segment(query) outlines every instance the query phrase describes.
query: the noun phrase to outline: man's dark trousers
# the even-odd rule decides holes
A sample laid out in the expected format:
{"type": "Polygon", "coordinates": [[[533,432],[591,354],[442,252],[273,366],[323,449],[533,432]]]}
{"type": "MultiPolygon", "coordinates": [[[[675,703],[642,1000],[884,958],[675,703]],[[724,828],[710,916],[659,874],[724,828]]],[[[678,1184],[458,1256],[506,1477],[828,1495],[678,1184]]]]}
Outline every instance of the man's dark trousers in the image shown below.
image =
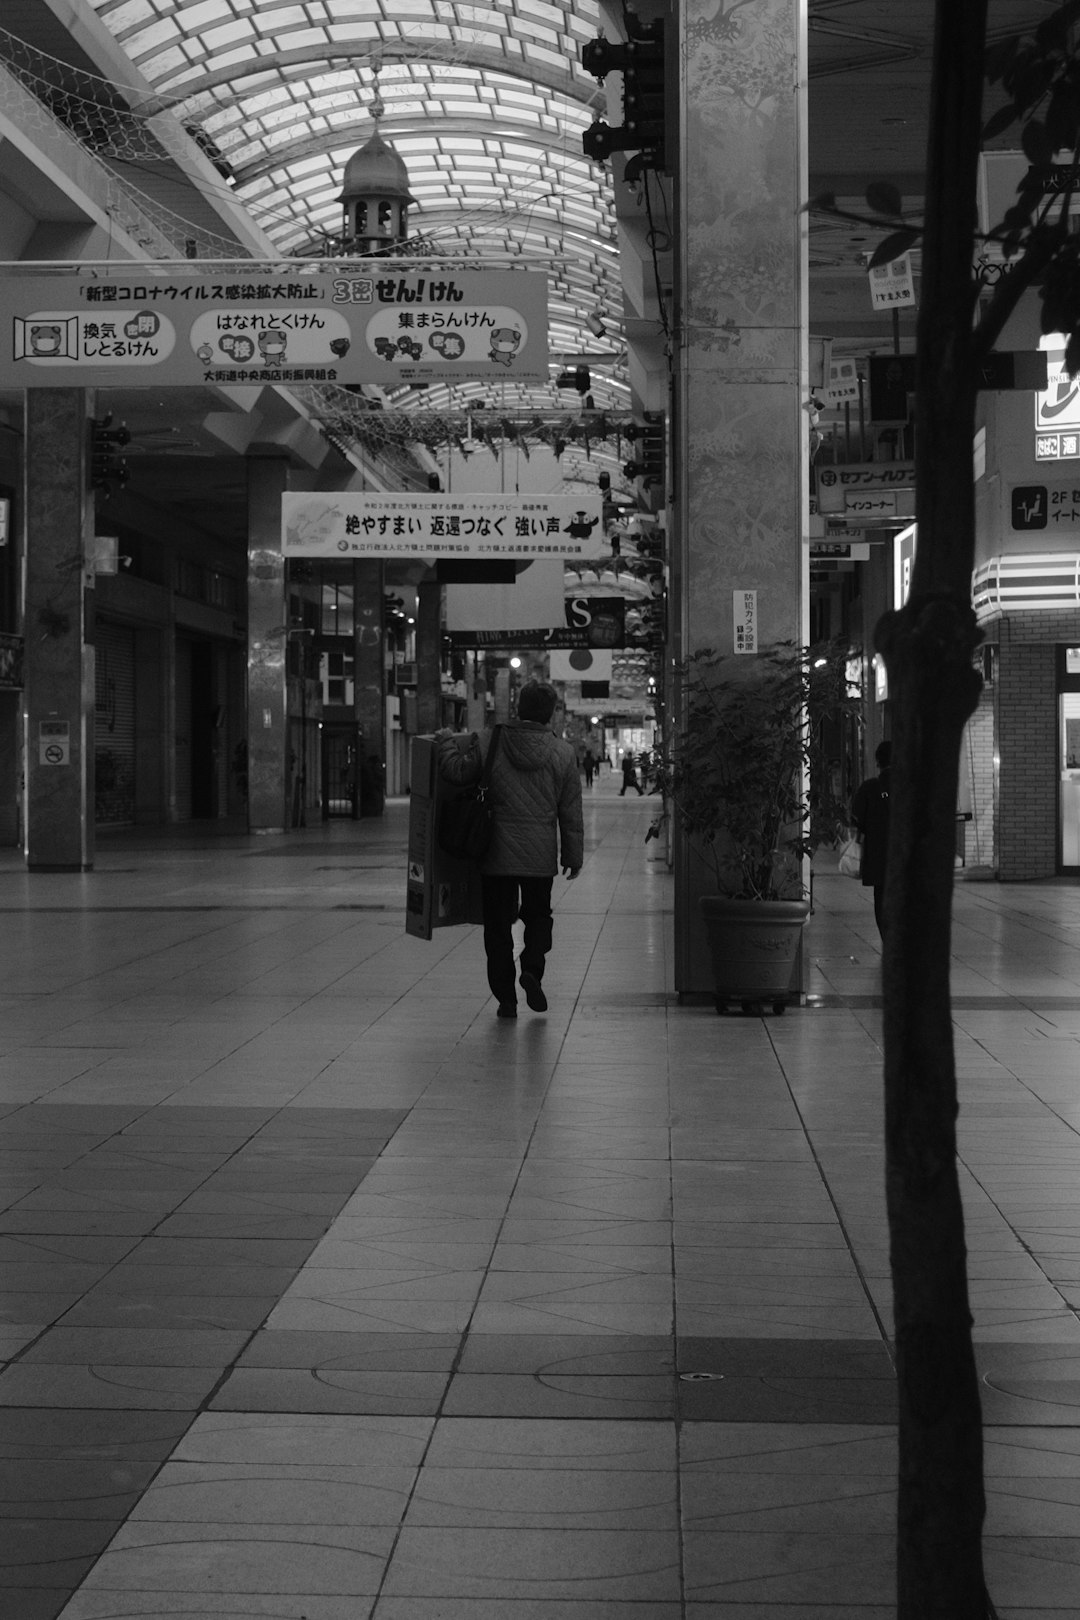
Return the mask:
{"type": "Polygon", "coordinates": [[[512,926],[519,914],[524,926],[524,943],[520,960],[521,970],[533,973],[538,981],[543,977],[546,956],[552,945],[552,876],[482,876],[482,899],[488,984],[499,1003],[514,1003],[516,999],[517,968],[515,962],[512,926]]]}

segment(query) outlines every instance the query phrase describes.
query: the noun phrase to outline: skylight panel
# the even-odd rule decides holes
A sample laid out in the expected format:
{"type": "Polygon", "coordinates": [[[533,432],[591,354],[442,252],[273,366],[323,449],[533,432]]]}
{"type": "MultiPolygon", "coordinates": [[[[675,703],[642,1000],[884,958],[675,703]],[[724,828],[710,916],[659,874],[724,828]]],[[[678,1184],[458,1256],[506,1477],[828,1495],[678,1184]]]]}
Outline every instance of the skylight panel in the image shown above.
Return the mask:
{"type": "Polygon", "coordinates": [[[164,51],[158,56],[142,64],[141,68],[146,77],[155,84],[168,83],[168,75],[175,73],[182,77],[185,72],[190,71],[191,64],[182,46],[177,44],[164,51]]]}
{"type": "Polygon", "coordinates": [[[565,20],[566,8],[547,3],[543,0],[520,0],[518,11],[522,21],[527,16],[543,22],[552,28],[558,28],[565,20]]]}
{"type": "Polygon", "coordinates": [[[166,19],[157,22],[143,30],[125,46],[130,56],[136,60],[145,53],[156,49],[169,42],[176,40],[182,31],[173,20],[166,19]]]}
{"type": "MultiPolygon", "coordinates": [[[[146,0],[124,0],[124,3],[114,6],[108,13],[108,27],[115,36],[130,28],[136,27],[143,21],[156,15],[157,8],[146,0]]],[[[102,9],[98,0],[98,10],[102,9]]]]}
{"type": "Polygon", "coordinates": [[[305,28],[311,20],[303,7],[297,5],[290,7],[271,7],[253,14],[248,25],[255,28],[260,34],[271,33],[278,36],[284,35],[291,29],[305,28]]]}
{"type": "Polygon", "coordinates": [[[201,42],[206,55],[212,57],[220,50],[236,42],[250,39],[250,25],[244,20],[234,20],[222,26],[207,31],[202,35],[201,42]]]}

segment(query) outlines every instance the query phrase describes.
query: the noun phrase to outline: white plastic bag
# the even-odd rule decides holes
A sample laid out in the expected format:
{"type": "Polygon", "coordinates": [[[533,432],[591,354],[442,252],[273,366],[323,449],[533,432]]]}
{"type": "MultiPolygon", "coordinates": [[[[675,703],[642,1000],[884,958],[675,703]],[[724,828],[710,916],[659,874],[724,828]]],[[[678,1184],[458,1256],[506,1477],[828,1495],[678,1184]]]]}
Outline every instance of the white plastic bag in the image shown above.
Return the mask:
{"type": "Polygon", "coordinates": [[[859,878],[861,874],[861,847],[857,838],[853,837],[845,842],[841,849],[838,862],[838,870],[843,875],[855,878],[859,878]]]}

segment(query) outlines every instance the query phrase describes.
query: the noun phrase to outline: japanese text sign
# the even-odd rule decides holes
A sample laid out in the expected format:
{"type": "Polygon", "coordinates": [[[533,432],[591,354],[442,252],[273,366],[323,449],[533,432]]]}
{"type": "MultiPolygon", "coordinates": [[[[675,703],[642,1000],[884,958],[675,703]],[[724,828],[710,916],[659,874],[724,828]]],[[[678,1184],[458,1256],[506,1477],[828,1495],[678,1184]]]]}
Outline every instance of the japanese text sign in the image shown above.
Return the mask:
{"type": "Polygon", "coordinates": [[[1056,530],[1073,530],[1080,527],[1080,481],[1073,483],[1013,486],[1010,492],[1010,510],[1011,528],[1015,531],[1056,530]]]}
{"type": "Polygon", "coordinates": [[[733,603],[733,649],[736,654],[752,654],[757,652],[758,625],[757,602],[757,591],[753,589],[737,589],[732,591],[733,603]]]}
{"type": "Polygon", "coordinates": [[[915,464],[907,462],[882,462],[878,463],[856,463],[817,467],[816,472],[818,511],[825,514],[871,509],[866,507],[860,508],[852,503],[880,497],[882,493],[915,488],[915,464]]]}
{"type": "Polygon", "coordinates": [[[420,556],[436,558],[574,556],[595,553],[602,533],[602,496],[598,490],[594,495],[519,495],[428,493],[285,493],[282,498],[283,553],[285,557],[383,557],[420,556]]]}
{"type": "Polygon", "coordinates": [[[91,278],[73,273],[51,276],[0,278],[0,384],[7,386],[378,383],[385,385],[423,380],[452,383],[479,378],[531,383],[548,381],[547,276],[531,271],[382,271],[369,265],[308,274],[299,266],[278,273],[255,264],[251,272],[214,276],[176,274],[91,278]]]}
{"type": "Polygon", "coordinates": [[[893,261],[872,267],[869,272],[869,283],[873,310],[915,307],[915,291],[910,254],[905,253],[893,261]]]}

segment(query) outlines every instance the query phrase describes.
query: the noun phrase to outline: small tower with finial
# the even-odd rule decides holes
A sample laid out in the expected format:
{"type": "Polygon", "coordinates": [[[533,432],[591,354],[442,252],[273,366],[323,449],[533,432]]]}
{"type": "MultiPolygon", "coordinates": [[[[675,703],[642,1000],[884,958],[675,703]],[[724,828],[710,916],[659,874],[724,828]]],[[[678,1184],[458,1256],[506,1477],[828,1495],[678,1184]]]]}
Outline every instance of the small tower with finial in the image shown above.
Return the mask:
{"type": "Polygon", "coordinates": [[[343,246],[347,252],[365,256],[387,252],[405,243],[408,235],[408,208],[417,201],[409,192],[409,178],[405,163],[390,144],[379,135],[378,122],[386,109],[380,95],[377,68],[374,76],[371,115],[376,127],[370,139],[350,157],[345,167],[343,190],[340,197],[343,210],[342,230],[343,246]]]}

